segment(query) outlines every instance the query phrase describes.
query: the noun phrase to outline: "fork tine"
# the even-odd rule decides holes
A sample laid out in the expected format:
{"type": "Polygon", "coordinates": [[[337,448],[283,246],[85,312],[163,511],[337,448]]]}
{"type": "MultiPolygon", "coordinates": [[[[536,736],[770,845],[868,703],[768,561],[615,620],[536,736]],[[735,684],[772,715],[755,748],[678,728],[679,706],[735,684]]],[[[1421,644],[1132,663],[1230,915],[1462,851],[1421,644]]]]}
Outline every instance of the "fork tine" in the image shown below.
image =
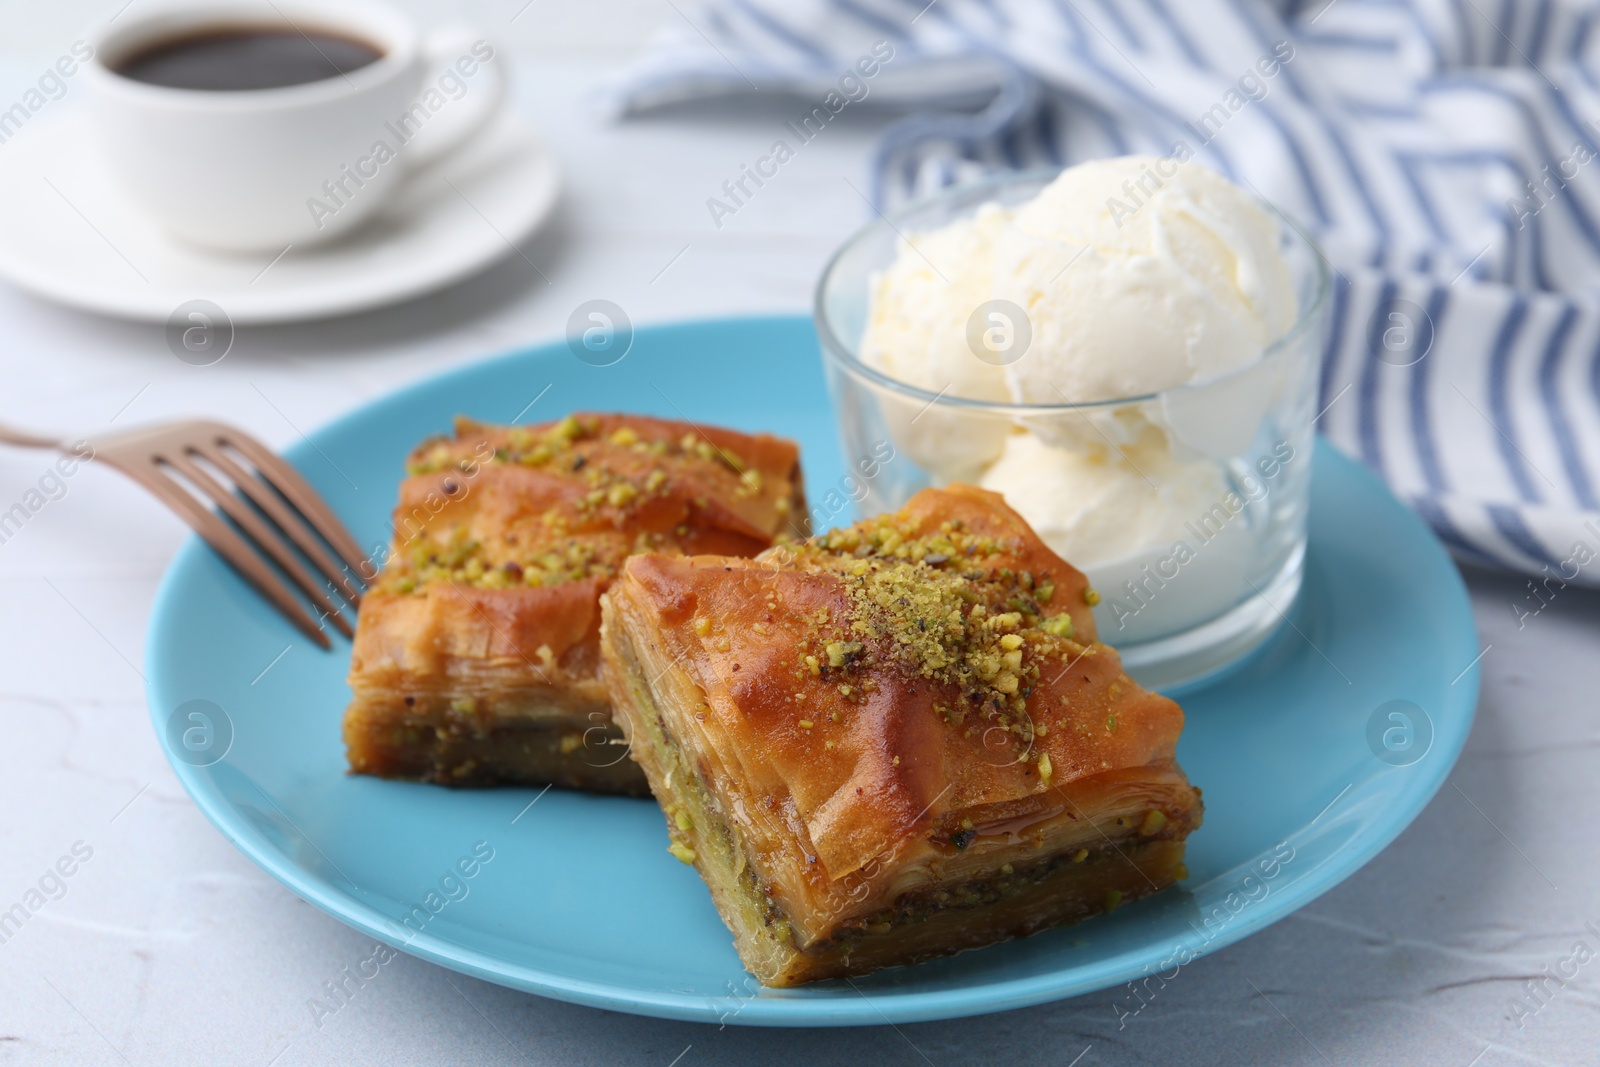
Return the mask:
{"type": "Polygon", "coordinates": [[[245,496],[268,515],[327,578],[337,586],[352,605],[359,605],[361,592],[354,578],[329,555],[324,545],[306,524],[269,485],[248,473],[221,448],[213,445],[205,447],[194,446],[193,451],[219,468],[239,489],[245,496]]]}
{"type": "Polygon", "coordinates": [[[288,500],[332,547],[340,558],[357,576],[368,582],[376,573],[376,569],[360,548],[355,539],[335,514],[296,470],[253,438],[232,427],[212,423],[216,442],[235,448],[254,464],[265,480],[288,500]]]}
{"type": "Polygon", "coordinates": [[[281,537],[269,529],[259,516],[219,483],[187,454],[174,449],[160,454],[160,459],[176,470],[213,500],[225,514],[244,530],[258,550],[265,552],[322,610],[333,624],[347,637],[353,637],[353,631],[342,613],[343,607],[288,549],[281,537]]]}
{"type": "Polygon", "coordinates": [[[241,537],[151,462],[147,465],[119,465],[121,469],[168,505],[182,518],[226,561],[264,596],[305,635],[323,649],[331,649],[331,642],[284,584],[273,573],[259,555],[248,547],[241,537]]]}

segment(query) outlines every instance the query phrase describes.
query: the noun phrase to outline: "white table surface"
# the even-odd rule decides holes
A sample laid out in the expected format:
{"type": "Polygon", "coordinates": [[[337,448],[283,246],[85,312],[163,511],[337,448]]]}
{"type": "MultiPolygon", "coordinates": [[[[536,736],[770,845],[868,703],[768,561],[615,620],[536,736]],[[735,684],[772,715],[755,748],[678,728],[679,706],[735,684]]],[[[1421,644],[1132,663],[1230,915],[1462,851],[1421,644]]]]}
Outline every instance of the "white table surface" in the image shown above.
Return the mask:
{"type": "MultiPolygon", "coordinates": [[[[151,596],[186,528],[113,472],[91,466],[0,550],[0,910],[10,906],[80,840],[94,851],[56,899],[0,947],[0,1064],[413,1064],[935,1064],[1435,1064],[1449,1067],[1600,1063],[1600,962],[1584,967],[1534,1015],[1512,1018],[1527,981],[1556,966],[1581,939],[1600,956],[1597,837],[1587,817],[1599,808],[1600,596],[1568,590],[1519,630],[1520,579],[1468,575],[1486,654],[1479,721],[1451,781],[1396,843],[1349,881],[1269,930],[1197,962],[1120,1030],[1114,990],[1000,1016],[890,1028],[784,1032],[648,1020],[563,1004],[479,982],[402,955],[319,1028],[306,1004],[342,969],[371,953],[372,942],[296,898],[232,849],[190,803],[161,756],[146,713],[139,669],[151,596]]],[[[886,116],[853,108],[718,232],[703,201],[770,142],[794,105],[777,99],[671,113],[611,127],[597,123],[584,101],[588,89],[675,11],[660,0],[602,7],[542,0],[501,31],[522,58],[518,104],[557,147],[570,182],[553,225],[521,247],[549,282],[516,256],[455,289],[393,309],[325,323],[239,330],[233,351],[215,367],[188,367],[169,353],[160,327],[87,318],[0,287],[0,418],[76,434],[201,413],[227,418],[277,445],[399,384],[490,353],[557,337],[574,306],[596,296],[617,301],[639,324],[708,315],[804,310],[824,257],[868,212],[847,181],[865,189],[868,148],[886,116]]],[[[0,17],[0,97],[11,99],[101,5],[11,3],[0,17]]],[[[0,505],[17,501],[46,468],[45,455],[0,449],[0,505]]],[[[488,26],[515,13],[521,2],[459,8],[488,26]]]]}

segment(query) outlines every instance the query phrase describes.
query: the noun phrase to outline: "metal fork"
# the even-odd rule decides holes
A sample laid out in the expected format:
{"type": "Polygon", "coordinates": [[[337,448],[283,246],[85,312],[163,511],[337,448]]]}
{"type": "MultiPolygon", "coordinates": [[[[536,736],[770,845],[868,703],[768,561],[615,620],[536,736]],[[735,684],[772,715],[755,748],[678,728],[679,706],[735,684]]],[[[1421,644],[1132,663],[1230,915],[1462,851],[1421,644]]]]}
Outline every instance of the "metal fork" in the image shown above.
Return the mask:
{"type": "MultiPolygon", "coordinates": [[[[265,560],[275,563],[347,638],[353,632],[343,612],[360,604],[358,580],[369,581],[376,572],[351,534],[299,473],[259,442],[238,429],[213,421],[197,420],[146,427],[86,441],[90,456],[124,473],[169,506],[304,634],[324,649],[332,647],[326,634],[265,560]],[[323,581],[297,558],[290,544],[315,566],[323,581]],[[239,530],[222,521],[200,496],[216,506],[239,530]],[[239,496],[220,482],[213,470],[232,482],[239,496]]],[[[81,445],[0,426],[0,443],[54,450],[82,457],[81,445]]]]}

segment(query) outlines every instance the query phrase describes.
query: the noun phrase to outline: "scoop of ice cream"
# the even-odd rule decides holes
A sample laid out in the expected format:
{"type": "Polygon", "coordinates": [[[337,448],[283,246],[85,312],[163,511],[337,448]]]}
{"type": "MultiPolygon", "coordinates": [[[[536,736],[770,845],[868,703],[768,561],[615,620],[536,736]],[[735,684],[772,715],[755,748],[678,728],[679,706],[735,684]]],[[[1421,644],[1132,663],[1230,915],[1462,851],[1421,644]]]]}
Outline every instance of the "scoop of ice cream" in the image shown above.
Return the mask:
{"type": "Polygon", "coordinates": [[[902,244],[895,262],[874,278],[869,316],[859,349],[862,360],[898,380],[944,395],[991,401],[1006,401],[1009,397],[1003,368],[979,359],[967,342],[967,323],[973,312],[992,297],[995,243],[1010,217],[1005,209],[993,203],[982,206],[975,215],[930,232],[914,235],[902,244]]]}
{"type": "Polygon", "coordinates": [[[1147,427],[1135,442],[1119,451],[1055,448],[1033,433],[1019,432],[1008,437],[1001,457],[982,475],[980,486],[1001,493],[1053,550],[1085,572],[1102,598],[1094,612],[1104,640],[1114,645],[1156,638],[1211,618],[1241,599],[1253,549],[1248,517],[1223,502],[1236,500],[1220,466],[1206,460],[1175,460],[1159,428],[1147,427]]]}
{"type": "Polygon", "coordinates": [[[1091,568],[1163,544],[1181,532],[1184,523],[1203,511],[1202,501],[1220,497],[1228,490],[1218,467],[1206,461],[1180,462],[1173,459],[1158,430],[1150,427],[1139,441],[1119,451],[1057,449],[1030,432],[1009,435],[1002,455],[985,472],[979,485],[1001,493],[1059,555],[1081,568],[1091,568]]]}
{"type": "Polygon", "coordinates": [[[1250,443],[1278,386],[1278,370],[1261,355],[1295,323],[1296,294],[1275,218],[1242,190],[1196,164],[1152,157],[1123,157],[1073,166],[1014,212],[990,203],[973,217],[903,242],[895,262],[874,279],[861,359],[896,379],[948,397],[1039,405],[1085,404],[1161,393],[1160,399],[1016,416],[986,415],[877,388],[878,409],[893,440],[935,484],[968,479],[1003,494],[1053,549],[1089,574],[1104,599],[1095,611],[1106,638],[1114,643],[1149,641],[1217,616],[1241,600],[1254,551],[1251,517],[1218,502],[1233,499],[1224,464],[1250,443]],[[1018,304],[1027,314],[1029,344],[1019,357],[1000,366],[978,357],[968,331],[975,311],[994,299],[1018,304]]]}
{"type": "Polygon", "coordinates": [[[1295,319],[1296,301],[1291,276],[1279,250],[1277,221],[1240,189],[1200,165],[1165,158],[1130,156],[1088,162],[1068,169],[1015,214],[1000,231],[994,253],[994,295],[1020,305],[1029,315],[1033,342],[1025,355],[1005,369],[1012,399],[1025,403],[1079,403],[1145,394],[1225,373],[1258,359],[1268,343],[1287,332],[1295,319]]]}
{"type": "MultiPolygon", "coordinates": [[[[895,379],[941,395],[1003,403],[1009,396],[1003,368],[979,359],[967,341],[967,323],[974,311],[992,297],[994,243],[1010,214],[997,204],[986,204],[974,216],[902,242],[896,261],[873,279],[869,315],[860,346],[860,359],[895,379]]],[[[1007,420],[883,392],[879,398],[881,413],[897,446],[939,482],[976,479],[977,473],[998,455],[1010,428],[1007,420]]]]}

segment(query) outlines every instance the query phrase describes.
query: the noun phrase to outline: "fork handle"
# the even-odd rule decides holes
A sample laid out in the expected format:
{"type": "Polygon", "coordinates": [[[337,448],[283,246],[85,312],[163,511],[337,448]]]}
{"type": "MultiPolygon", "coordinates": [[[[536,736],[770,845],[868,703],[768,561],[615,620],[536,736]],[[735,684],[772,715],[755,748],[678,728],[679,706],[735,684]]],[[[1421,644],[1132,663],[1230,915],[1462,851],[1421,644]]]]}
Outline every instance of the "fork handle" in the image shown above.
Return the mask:
{"type": "Polygon", "coordinates": [[[22,447],[37,448],[45,448],[65,451],[70,448],[66,443],[56,439],[43,437],[0,424],[0,443],[22,447]]]}

